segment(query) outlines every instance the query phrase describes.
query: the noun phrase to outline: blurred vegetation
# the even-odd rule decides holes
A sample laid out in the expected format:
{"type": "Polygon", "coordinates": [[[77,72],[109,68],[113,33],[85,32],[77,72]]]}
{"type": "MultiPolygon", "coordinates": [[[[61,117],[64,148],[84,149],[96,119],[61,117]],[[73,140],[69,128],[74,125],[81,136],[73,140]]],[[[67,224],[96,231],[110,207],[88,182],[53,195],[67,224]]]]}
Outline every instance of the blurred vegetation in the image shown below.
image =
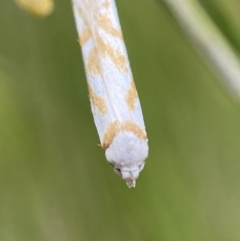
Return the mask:
{"type": "MultiPolygon", "coordinates": [[[[73,241],[80,240],[183,241],[240,241],[240,235],[240,161],[240,104],[232,98],[216,76],[197,53],[163,1],[135,0],[117,0],[119,13],[133,71],[143,110],[149,138],[150,154],[145,168],[137,182],[136,189],[128,189],[124,181],[115,175],[106,161],[103,153],[97,145],[99,141],[91,114],[84,71],[70,1],[55,1],[55,11],[50,17],[43,19],[30,15],[22,11],[12,1],[2,0],[0,4],[0,211],[0,241],[73,241]]],[[[202,5],[236,51],[240,51],[240,19],[239,14],[240,2],[235,0],[226,1],[200,0],[202,5]]]]}

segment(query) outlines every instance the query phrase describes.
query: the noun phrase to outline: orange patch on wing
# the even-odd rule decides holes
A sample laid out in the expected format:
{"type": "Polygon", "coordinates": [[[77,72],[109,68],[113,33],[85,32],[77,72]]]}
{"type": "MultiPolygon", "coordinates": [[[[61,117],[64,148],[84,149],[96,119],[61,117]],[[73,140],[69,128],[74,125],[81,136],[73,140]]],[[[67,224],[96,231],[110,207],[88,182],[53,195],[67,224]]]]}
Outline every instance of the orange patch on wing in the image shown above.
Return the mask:
{"type": "Polygon", "coordinates": [[[87,65],[87,72],[92,73],[92,74],[97,75],[101,73],[101,67],[100,63],[98,59],[98,55],[97,50],[95,47],[90,51],[88,58],[87,65]]]}
{"type": "Polygon", "coordinates": [[[120,30],[114,27],[111,21],[111,20],[107,14],[106,13],[104,14],[100,14],[98,17],[98,23],[101,28],[102,28],[108,33],[112,35],[121,39],[123,39],[122,34],[120,30]]]}
{"type": "Polygon", "coordinates": [[[137,98],[138,100],[138,96],[135,85],[134,80],[132,80],[130,88],[127,93],[126,97],[126,101],[128,106],[131,111],[135,110],[134,109],[134,104],[136,100],[137,98]]]}
{"type": "Polygon", "coordinates": [[[97,108],[100,113],[104,115],[107,111],[107,108],[104,100],[103,97],[97,95],[89,85],[88,84],[89,95],[93,105],[97,108]]]}
{"type": "Polygon", "coordinates": [[[145,131],[142,130],[137,124],[132,121],[127,121],[122,124],[121,125],[121,131],[127,131],[132,132],[141,139],[147,139],[145,131]]]}
{"type": "Polygon", "coordinates": [[[107,0],[103,3],[103,5],[105,8],[109,8],[110,4],[111,3],[107,0]]]}
{"type": "Polygon", "coordinates": [[[111,123],[108,128],[105,134],[103,139],[103,143],[102,146],[103,150],[106,150],[112,142],[117,133],[120,131],[119,124],[119,122],[117,121],[115,121],[111,123]]]}
{"type": "Polygon", "coordinates": [[[104,136],[102,146],[103,150],[105,150],[109,147],[113,140],[116,135],[120,132],[131,132],[133,133],[141,139],[147,140],[147,137],[145,131],[140,128],[137,124],[131,121],[127,121],[122,123],[118,121],[113,121],[109,126],[104,136]]]}
{"type": "Polygon", "coordinates": [[[81,46],[82,46],[91,38],[91,34],[89,30],[86,28],[85,27],[81,33],[80,33],[79,37],[81,46]]]}
{"type": "Polygon", "coordinates": [[[119,49],[114,49],[111,45],[107,44],[99,37],[97,41],[97,45],[99,50],[100,50],[103,55],[106,55],[110,57],[116,66],[119,70],[119,71],[124,73],[128,72],[127,60],[126,56],[121,53],[119,49]]]}
{"type": "Polygon", "coordinates": [[[74,6],[77,10],[77,12],[80,18],[81,16],[82,18],[82,10],[79,6],[75,6],[74,4],[74,6]]]}

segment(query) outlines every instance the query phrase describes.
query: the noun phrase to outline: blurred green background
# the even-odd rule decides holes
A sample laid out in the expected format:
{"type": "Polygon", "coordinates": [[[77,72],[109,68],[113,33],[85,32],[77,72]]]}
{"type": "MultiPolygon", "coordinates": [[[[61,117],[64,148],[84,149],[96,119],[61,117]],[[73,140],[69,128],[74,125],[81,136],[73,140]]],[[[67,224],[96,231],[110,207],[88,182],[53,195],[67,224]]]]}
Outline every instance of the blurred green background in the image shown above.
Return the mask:
{"type": "MultiPolygon", "coordinates": [[[[98,146],[99,141],[91,113],[84,70],[70,1],[55,1],[56,7],[55,12],[49,17],[44,19],[38,18],[20,10],[13,1],[4,0],[0,2],[0,241],[76,241],[107,240],[126,241],[240,241],[240,106],[223,86],[215,74],[200,57],[163,2],[151,0],[118,0],[117,4],[130,60],[142,106],[149,139],[150,153],[147,164],[138,181],[135,189],[128,189],[124,181],[117,177],[107,162],[102,151],[98,146]]],[[[200,0],[203,6],[229,41],[237,53],[240,49],[240,2],[235,0],[225,1],[200,0]]]]}

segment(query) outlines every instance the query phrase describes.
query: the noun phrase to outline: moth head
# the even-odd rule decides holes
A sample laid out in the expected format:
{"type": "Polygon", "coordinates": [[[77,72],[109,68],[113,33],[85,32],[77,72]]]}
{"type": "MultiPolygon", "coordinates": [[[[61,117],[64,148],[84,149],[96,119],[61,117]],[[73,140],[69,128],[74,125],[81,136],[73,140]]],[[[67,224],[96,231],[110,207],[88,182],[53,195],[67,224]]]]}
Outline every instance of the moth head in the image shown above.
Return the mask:
{"type": "Polygon", "coordinates": [[[145,164],[145,160],[148,155],[148,145],[146,139],[142,139],[137,136],[133,133],[129,132],[119,132],[115,137],[112,142],[106,150],[105,153],[107,159],[109,163],[113,166],[114,172],[124,180],[125,180],[129,188],[136,186],[136,180],[143,169],[145,164]]]}
{"type": "Polygon", "coordinates": [[[143,163],[138,166],[130,168],[123,167],[119,168],[118,166],[113,166],[114,172],[124,180],[125,180],[127,185],[129,188],[137,186],[136,185],[136,180],[138,177],[141,171],[143,170],[145,163],[143,163]]]}

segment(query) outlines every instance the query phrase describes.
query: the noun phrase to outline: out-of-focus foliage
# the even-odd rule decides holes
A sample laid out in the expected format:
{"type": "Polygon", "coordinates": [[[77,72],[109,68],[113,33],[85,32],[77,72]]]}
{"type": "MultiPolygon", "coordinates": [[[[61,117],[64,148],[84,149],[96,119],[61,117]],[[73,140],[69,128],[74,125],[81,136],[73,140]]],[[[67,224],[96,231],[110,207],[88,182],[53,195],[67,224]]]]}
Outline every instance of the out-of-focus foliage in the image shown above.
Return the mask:
{"type": "MultiPolygon", "coordinates": [[[[188,240],[201,241],[240,241],[240,174],[240,108],[238,103],[234,102],[207,65],[200,58],[164,4],[148,0],[127,0],[117,1],[119,13],[135,79],[141,101],[148,133],[150,152],[147,164],[138,181],[136,189],[128,189],[124,182],[115,175],[107,163],[101,150],[97,145],[99,141],[91,114],[83,66],[70,1],[56,1],[55,13],[46,19],[39,19],[19,10],[13,1],[0,0],[0,241],[75,241],[79,240],[184,241],[188,240]]],[[[212,3],[209,13],[232,44],[237,48],[240,24],[238,11],[234,16],[226,11],[219,11],[221,4],[216,1],[204,1],[212,3]],[[233,27],[231,31],[224,26],[226,22],[233,27]]],[[[240,2],[229,0],[228,5],[235,4],[240,8],[240,2]]]]}
{"type": "Polygon", "coordinates": [[[218,26],[225,35],[228,38],[229,42],[236,51],[238,51],[238,56],[240,53],[240,32],[239,23],[240,19],[239,15],[240,9],[240,4],[238,0],[232,0],[228,1],[222,0],[210,0],[212,1],[204,0],[200,0],[203,6],[212,18],[217,26],[218,26]]]}
{"type": "Polygon", "coordinates": [[[16,4],[21,8],[24,10],[28,11],[28,12],[33,14],[37,16],[44,17],[48,16],[49,15],[53,12],[54,8],[54,1],[52,0],[15,0],[16,4]]]}

